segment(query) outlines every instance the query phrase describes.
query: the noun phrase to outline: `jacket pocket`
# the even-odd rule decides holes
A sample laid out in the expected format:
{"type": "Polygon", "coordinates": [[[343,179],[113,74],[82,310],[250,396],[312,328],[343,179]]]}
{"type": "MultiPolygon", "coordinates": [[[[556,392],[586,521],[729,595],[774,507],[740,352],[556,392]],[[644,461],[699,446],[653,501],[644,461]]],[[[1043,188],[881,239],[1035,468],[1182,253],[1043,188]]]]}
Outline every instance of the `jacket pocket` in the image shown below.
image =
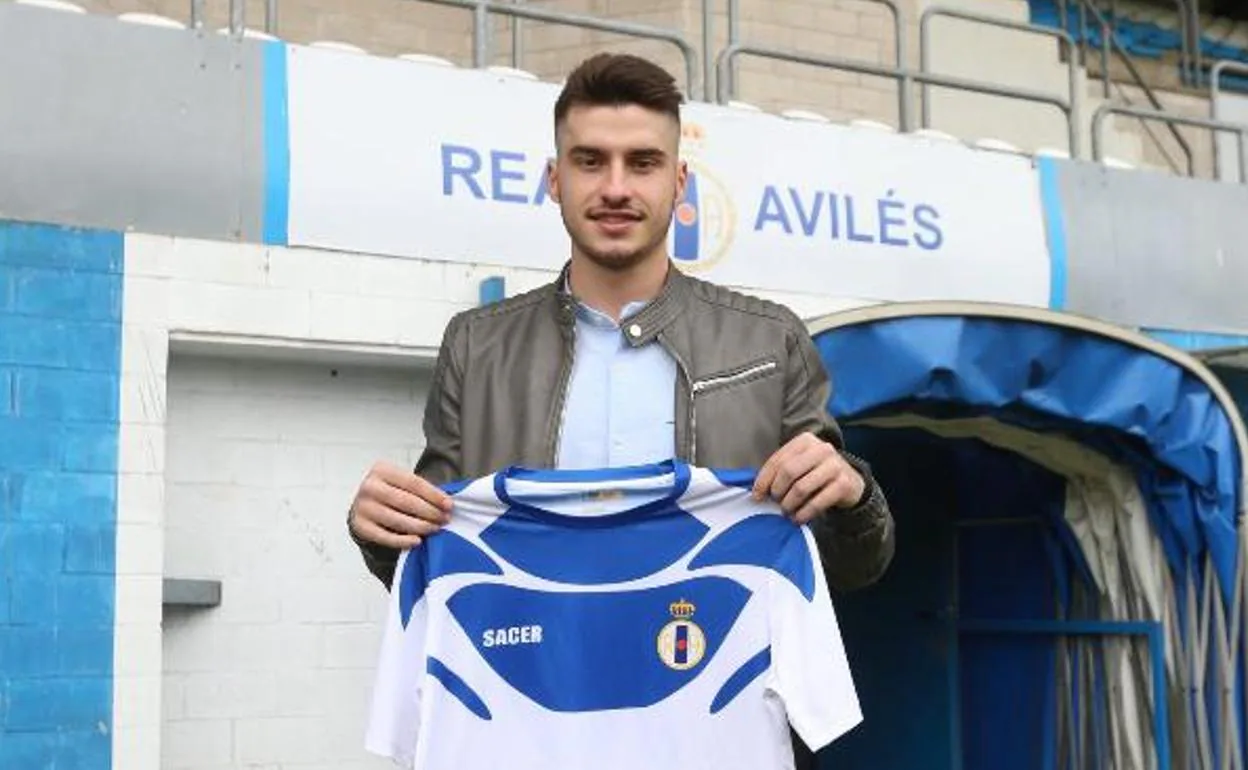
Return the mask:
{"type": "Polygon", "coordinates": [[[762,379],[778,374],[780,370],[778,361],[773,358],[762,359],[728,370],[702,376],[696,379],[692,384],[691,390],[695,397],[762,379]]]}

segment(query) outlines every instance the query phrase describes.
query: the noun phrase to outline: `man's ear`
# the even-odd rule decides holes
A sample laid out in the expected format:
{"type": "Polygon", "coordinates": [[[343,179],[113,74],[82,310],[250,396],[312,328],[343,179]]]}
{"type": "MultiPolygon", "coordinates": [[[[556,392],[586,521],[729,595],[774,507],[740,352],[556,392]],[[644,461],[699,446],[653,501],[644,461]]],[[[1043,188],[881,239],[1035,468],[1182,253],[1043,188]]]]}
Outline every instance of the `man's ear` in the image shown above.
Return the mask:
{"type": "Polygon", "coordinates": [[[678,161],[676,192],[676,203],[679,204],[685,200],[688,178],[688,170],[687,161],[682,159],[678,161]]]}
{"type": "Polygon", "coordinates": [[[557,158],[548,158],[545,171],[547,179],[547,186],[550,198],[557,203],[561,203],[560,198],[560,192],[558,184],[557,169],[557,158]]]}

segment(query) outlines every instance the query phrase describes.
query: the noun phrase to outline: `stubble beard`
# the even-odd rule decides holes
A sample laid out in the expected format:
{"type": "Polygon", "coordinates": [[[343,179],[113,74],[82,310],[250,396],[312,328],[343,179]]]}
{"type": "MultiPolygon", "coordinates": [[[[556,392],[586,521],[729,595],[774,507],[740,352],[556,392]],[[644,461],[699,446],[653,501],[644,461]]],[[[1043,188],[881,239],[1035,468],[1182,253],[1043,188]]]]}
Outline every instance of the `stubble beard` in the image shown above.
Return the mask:
{"type": "Polygon", "coordinates": [[[598,250],[584,243],[576,243],[578,251],[587,259],[599,267],[614,272],[625,272],[644,262],[654,251],[654,246],[649,246],[629,251],[622,251],[618,250],[606,251],[598,250]]]}

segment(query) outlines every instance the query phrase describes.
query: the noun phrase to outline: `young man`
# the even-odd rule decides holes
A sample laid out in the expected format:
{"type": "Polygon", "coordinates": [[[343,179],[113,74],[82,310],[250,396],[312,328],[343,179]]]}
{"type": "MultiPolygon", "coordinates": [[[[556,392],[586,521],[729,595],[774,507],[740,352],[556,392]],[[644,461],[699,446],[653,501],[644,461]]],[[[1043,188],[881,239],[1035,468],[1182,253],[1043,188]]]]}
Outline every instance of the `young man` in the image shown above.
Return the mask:
{"type": "Polygon", "coordinates": [[[413,473],[383,462],[372,468],[360,486],[350,512],[349,529],[372,573],[389,586],[399,550],[435,533],[449,518],[449,499],[436,486],[452,480],[479,477],[508,466],[576,468],[636,465],[676,457],[704,467],[759,468],[754,493],[774,498],[798,522],[811,522],[832,590],[849,590],[876,582],[893,558],[893,521],[884,496],[865,464],[843,451],[841,431],[826,410],[831,385],[804,326],[789,310],[686,276],[673,267],[665,248],[673,211],[684,193],[688,170],[679,157],[681,97],[670,74],[635,56],[600,54],[572,71],[554,109],[556,157],[549,167],[549,186],[571,240],[571,256],[557,280],[534,291],[455,316],[445,332],[423,421],[427,445],[413,473]]]}

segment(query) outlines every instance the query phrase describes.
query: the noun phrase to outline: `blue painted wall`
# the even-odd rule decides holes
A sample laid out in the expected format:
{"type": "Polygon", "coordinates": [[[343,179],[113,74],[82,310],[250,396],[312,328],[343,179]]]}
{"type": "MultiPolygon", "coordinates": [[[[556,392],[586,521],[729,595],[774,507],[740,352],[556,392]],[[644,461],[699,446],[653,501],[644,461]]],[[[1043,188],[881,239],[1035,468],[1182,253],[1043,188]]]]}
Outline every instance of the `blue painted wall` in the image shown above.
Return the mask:
{"type": "Polygon", "coordinates": [[[0,631],[0,768],[97,770],[111,766],[117,456],[122,302],[123,237],[120,233],[0,222],[0,631]]]}

